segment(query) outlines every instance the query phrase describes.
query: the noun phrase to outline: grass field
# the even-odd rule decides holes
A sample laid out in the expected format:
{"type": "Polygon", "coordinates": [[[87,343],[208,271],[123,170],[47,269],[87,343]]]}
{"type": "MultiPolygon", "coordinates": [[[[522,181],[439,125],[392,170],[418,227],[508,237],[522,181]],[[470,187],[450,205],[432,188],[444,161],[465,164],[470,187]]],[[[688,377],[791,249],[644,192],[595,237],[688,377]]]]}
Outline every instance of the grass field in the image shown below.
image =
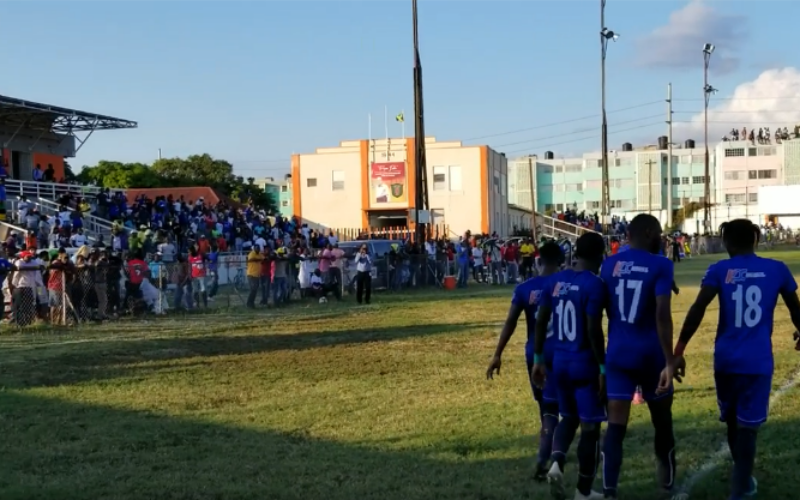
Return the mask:
{"type": "MultiPolygon", "coordinates": [[[[524,332],[520,329],[505,354],[502,375],[488,382],[484,374],[509,303],[510,288],[473,287],[465,291],[376,296],[374,306],[360,307],[348,303],[302,306],[280,311],[237,312],[95,326],[83,332],[6,334],[0,337],[0,499],[102,499],[433,500],[547,499],[546,488],[531,481],[537,419],[525,371],[523,351],[524,332]]],[[[716,321],[715,304],[689,349],[687,378],[676,394],[675,412],[680,483],[693,482],[692,500],[725,500],[727,489],[728,463],[697,476],[697,470],[726,455],[717,454],[724,439],[724,426],[718,422],[711,368],[712,339],[716,321]]],[[[756,469],[761,498],[792,498],[800,476],[800,399],[792,388],[772,408],[771,420],[762,431],[756,469]]],[[[625,447],[621,499],[651,500],[656,498],[651,430],[646,407],[636,407],[625,447]]],[[[775,324],[776,389],[793,378],[800,364],[800,355],[791,349],[791,325],[781,304],[775,324]]],[[[678,265],[677,280],[683,289],[674,306],[677,331],[710,258],[701,258],[678,265]]],[[[800,275],[800,252],[773,252],[772,256],[786,261],[800,275]]],[[[574,484],[574,458],[567,479],[574,484]]]]}

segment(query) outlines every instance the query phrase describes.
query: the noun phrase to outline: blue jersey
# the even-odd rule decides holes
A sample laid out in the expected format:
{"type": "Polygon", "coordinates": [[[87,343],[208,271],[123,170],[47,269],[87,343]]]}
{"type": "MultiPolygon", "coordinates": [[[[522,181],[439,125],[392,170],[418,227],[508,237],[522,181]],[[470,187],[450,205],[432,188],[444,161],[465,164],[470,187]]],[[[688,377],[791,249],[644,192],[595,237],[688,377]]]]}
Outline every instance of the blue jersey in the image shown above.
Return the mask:
{"type": "Polygon", "coordinates": [[[604,261],[600,275],[604,283],[608,299],[608,331],[607,364],[627,368],[636,368],[648,363],[662,363],[663,353],[658,336],[656,314],[656,297],[671,294],[674,275],[674,265],[669,259],[639,249],[630,250],[611,256],[604,261]]]}
{"type": "MultiPolygon", "coordinates": [[[[535,332],[536,315],[542,302],[542,295],[547,293],[547,286],[550,281],[551,276],[543,277],[540,276],[529,279],[515,287],[512,299],[512,304],[523,309],[526,317],[527,331],[527,338],[526,351],[533,348],[535,332]]],[[[552,329],[548,327],[547,339],[545,345],[545,356],[548,357],[552,353],[553,347],[552,343],[553,335],[552,329]]]]}
{"type": "Polygon", "coordinates": [[[549,284],[549,292],[542,295],[542,306],[546,305],[550,307],[553,312],[552,320],[553,328],[553,343],[556,357],[562,355],[573,357],[592,354],[591,347],[587,334],[586,315],[592,316],[601,315],[605,301],[605,290],[599,277],[588,271],[576,271],[572,269],[568,269],[551,276],[549,284]]]}
{"type": "Polygon", "coordinates": [[[774,366],[771,338],[773,327],[774,310],[781,293],[791,293],[797,291],[797,283],[785,263],[751,254],[719,261],[709,267],[702,281],[702,286],[709,286],[717,290],[720,307],[714,355],[715,370],[721,372],[747,374],[773,374],[774,366]]]}

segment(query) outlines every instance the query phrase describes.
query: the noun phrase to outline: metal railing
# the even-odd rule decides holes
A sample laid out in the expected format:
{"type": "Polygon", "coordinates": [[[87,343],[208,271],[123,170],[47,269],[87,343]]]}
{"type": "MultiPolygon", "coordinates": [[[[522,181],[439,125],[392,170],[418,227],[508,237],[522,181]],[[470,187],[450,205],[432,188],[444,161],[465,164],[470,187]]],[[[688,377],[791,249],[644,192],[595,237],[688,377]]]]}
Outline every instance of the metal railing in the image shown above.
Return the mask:
{"type": "Polygon", "coordinates": [[[536,212],[536,224],[544,236],[555,239],[566,238],[574,242],[580,236],[587,233],[599,233],[598,231],[580,226],[552,217],[536,212]]]}
{"type": "Polygon", "coordinates": [[[101,188],[93,186],[47,182],[25,181],[5,178],[5,188],[8,197],[17,196],[24,196],[29,199],[37,199],[42,198],[55,200],[66,194],[71,194],[77,196],[96,195],[100,192],[101,188]]]}

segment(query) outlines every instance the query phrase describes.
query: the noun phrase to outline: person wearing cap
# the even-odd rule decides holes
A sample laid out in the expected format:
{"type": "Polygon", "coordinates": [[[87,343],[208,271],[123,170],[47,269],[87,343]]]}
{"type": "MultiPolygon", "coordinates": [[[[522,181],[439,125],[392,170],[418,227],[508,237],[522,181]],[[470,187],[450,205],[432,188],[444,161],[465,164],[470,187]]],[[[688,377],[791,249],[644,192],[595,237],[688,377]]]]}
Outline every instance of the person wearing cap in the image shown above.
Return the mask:
{"type": "Polygon", "coordinates": [[[273,261],[272,276],[273,303],[276,307],[283,303],[288,301],[287,284],[288,267],[289,263],[286,253],[286,248],[280,246],[275,253],[275,257],[273,261]]]}
{"type": "Polygon", "coordinates": [[[36,292],[38,287],[44,287],[40,266],[38,262],[34,261],[34,256],[33,252],[27,251],[20,252],[20,258],[14,264],[14,270],[9,287],[12,298],[12,314],[14,322],[19,326],[24,326],[32,323],[35,317],[36,309],[36,292]]]}

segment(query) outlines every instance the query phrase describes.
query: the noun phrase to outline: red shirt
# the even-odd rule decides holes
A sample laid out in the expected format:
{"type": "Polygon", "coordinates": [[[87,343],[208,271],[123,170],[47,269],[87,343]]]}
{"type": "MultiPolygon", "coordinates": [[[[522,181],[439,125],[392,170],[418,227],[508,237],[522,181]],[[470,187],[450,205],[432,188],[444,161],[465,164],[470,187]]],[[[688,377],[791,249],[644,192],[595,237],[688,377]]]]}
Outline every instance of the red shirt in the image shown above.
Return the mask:
{"type": "Polygon", "coordinates": [[[139,259],[133,259],[127,262],[127,266],[129,277],[129,281],[133,284],[141,284],[145,276],[145,274],[149,269],[148,265],[143,261],[139,259]]]}
{"type": "Polygon", "coordinates": [[[518,249],[515,247],[508,246],[510,247],[506,247],[505,253],[504,256],[504,260],[507,262],[515,262],[517,259],[517,255],[518,249]]]}
{"type": "Polygon", "coordinates": [[[189,256],[188,260],[190,264],[191,270],[191,278],[202,278],[206,276],[206,270],[204,262],[204,258],[201,254],[196,256],[189,256]]]}

